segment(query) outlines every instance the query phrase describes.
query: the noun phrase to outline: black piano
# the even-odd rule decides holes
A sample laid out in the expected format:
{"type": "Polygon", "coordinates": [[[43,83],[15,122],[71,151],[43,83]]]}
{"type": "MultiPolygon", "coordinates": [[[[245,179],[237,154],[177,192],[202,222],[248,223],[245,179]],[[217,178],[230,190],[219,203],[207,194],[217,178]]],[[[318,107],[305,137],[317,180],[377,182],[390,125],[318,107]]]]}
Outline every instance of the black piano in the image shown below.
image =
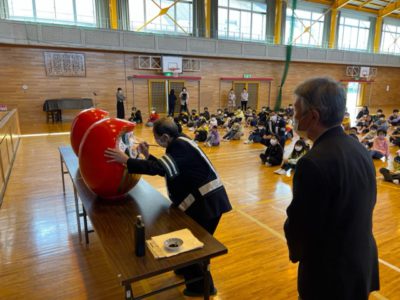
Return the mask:
{"type": "Polygon", "coordinates": [[[62,110],[81,110],[93,107],[94,106],[92,98],[61,98],[57,99],[48,99],[44,101],[43,107],[43,111],[47,113],[47,123],[51,118],[52,122],[62,121],[62,110]]]}

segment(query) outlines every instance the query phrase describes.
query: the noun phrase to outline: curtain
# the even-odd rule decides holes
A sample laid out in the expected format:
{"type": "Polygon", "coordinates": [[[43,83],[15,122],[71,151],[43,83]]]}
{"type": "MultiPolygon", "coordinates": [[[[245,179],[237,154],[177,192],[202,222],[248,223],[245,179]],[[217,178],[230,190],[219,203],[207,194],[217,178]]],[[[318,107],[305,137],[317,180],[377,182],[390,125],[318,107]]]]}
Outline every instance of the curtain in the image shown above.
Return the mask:
{"type": "Polygon", "coordinates": [[[109,5],[109,0],[96,0],[95,3],[96,15],[96,19],[97,27],[100,28],[111,28],[110,24],[109,5]]]}
{"type": "Polygon", "coordinates": [[[118,28],[122,30],[130,30],[129,21],[129,7],[128,0],[117,0],[118,24],[118,28]]]}
{"type": "Polygon", "coordinates": [[[8,0],[0,0],[0,19],[5,19],[9,18],[9,13],[8,0]]]}

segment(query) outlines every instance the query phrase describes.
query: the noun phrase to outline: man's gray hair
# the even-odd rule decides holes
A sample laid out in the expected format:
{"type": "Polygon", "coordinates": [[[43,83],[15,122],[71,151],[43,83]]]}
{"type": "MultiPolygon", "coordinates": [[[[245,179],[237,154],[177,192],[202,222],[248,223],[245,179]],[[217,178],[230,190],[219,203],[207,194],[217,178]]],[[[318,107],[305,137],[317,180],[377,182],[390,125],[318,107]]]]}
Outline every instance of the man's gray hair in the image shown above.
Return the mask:
{"type": "Polygon", "coordinates": [[[295,94],[302,100],[302,108],[303,114],[309,110],[313,109],[318,111],[320,115],[320,123],[326,127],[330,127],[341,124],[346,110],[346,94],[344,89],[341,84],[330,78],[325,77],[321,78],[313,78],[301,83],[295,90],[295,94]]]}
{"type": "Polygon", "coordinates": [[[153,131],[155,133],[159,136],[162,136],[163,134],[167,134],[171,137],[175,138],[179,136],[179,131],[178,127],[174,121],[174,120],[170,118],[164,117],[165,118],[161,118],[154,122],[153,131]]]}

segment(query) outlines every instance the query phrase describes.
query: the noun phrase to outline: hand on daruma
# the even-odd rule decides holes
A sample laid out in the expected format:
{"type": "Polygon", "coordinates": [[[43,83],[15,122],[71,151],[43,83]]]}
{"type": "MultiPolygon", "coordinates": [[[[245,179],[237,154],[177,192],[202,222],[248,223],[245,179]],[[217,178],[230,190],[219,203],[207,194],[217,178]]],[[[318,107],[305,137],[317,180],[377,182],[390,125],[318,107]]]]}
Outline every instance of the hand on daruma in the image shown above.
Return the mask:
{"type": "Polygon", "coordinates": [[[86,132],[82,140],[79,150],[79,165],[81,174],[88,187],[95,193],[102,198],[111,200],[120,198],[123,196],[136,185],[140,178],[139,174],[129,174],[126,166],[119,163],[108,163],[104,153],[107,148],[113,148],[117,147],[131,157],[136,158],[137,154],[134,146],[135,142],[133,131],[135,124],[121,119],[111,118],[107,118],[94,123],[86,132]]]}
{"type": "Polygon", "coordinates": [[[70,138],[72,149],[78,157],[79,151],[79,147],[81,142],[84,135],[91,125],[100,120],[108,117],[109,113],[103,110],[95,108],[92,108],[81,111],[75,118],[71,126],[71,131],[70,138]]]}

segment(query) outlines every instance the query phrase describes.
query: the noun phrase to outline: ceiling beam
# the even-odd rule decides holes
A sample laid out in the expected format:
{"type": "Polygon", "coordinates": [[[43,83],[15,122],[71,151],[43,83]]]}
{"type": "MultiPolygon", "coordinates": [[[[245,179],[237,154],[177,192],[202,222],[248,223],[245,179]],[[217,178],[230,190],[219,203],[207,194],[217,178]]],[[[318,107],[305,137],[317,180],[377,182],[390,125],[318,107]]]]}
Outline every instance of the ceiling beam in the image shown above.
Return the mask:
{"type": "Polygon", "coordinates": [[[333,5],[332,8],[334,8],[338,9],[342,8],[351,2],[351,0],[336,0],[333,5]]]}
{"type": "Polygon", "coordinates": [[[400,9],[400,0],[396,0],[388,5],[384,8],[378,11],[378,16],[381,17],[385,17],[391,14],[391,13],[400,9]]]}
{"type": "Polygon", "coordinates": [[[376,0],[370,0],[363,2],[359,7],[361,8],[369,4],[374,1],[376,0]]]}

